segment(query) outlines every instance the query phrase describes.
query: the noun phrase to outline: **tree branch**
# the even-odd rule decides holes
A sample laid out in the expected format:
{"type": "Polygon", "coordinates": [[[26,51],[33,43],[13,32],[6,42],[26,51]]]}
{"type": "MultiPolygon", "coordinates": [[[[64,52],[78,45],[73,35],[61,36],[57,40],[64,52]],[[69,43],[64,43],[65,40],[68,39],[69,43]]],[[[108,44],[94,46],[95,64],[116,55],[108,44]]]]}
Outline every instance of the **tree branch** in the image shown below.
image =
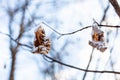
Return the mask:
{"type": "MultiPolygon", "coordinates": [[[[50,62],[55,62],[62,65],[75,69],[87,72],[101,73],[107,73],[120,74],[120,72],[114,71],[108,71],[102,70],[104,71],[96,70],[88,70],[81,68],[76,67],[65,63],[59,61],[48,56],[44,54],[43,54],[45,57],[51,60],[50,62]]],[[[8,36],[9,38],[10,36],[10,40],[11,39],[17,43],[17,44],[21,44],[21,46],[25,46],[31,49],[33,47],[26,44],[23,44],[19,43],[15,40],[9,35],[2,33],[3,34],[8,36]]],[[[1,32],[0,31],[0,33],[1,33],[1,32]]]]}
{"type": "Polygon", "coordinates": [[[13,41],[18,44],[18,45],[27,47],[31,49],[33,48],[33,47],[26,44],[21,43],[14,39],[14,37],[13,39],[11,35],[1,32],[0,33],[7,36],[13,41]]]}
{"type": "Polygon", "coordinates": [[[120,74],[120,72],[114,71],[106,71],[94,70],[88,70],[81,68],[80,68],[67,64],[64,63],[52,58],[44,54],[43,54],[45,57],[49,59],[53,62],[55,62],[62,65],[75,69],[83,71],[88,72],[101,73],[114,73],[112,74],[116,73],[114,74],[120,74]]]}
{"type": "Polygon", "coordinates": [[[100,24],[105,20],[106,16],[107,13],[110,7],[109,2],[106,8],[105,7],[102,18],[100,22],[100,24]]]}
{"type": "MultiPolygon", "coordinates": [[[[90,57],[86,70],[90,69],[89,68],[90,64],[92,60],[92,56],[94,51],[94,49],[93,47],[90,57]]],[[[85,70],[85,72],[82,80],[85,80],[87,73],[85,70]]]]}
{"type": "MultiPolygon", "coordinates": [[[[59,38],[66,35],[71,35],[76,33],[80,31],[82,31],[86,29],[93,27],[91,26],[87,26],[77,30],[69,33],[61,33],[57,31],[49,25],[47,23],[43,22],[42,23],[55,32],[59,35],[61,36],[59,38]]],[[[97,22],[96,22],[98,26],[103,27],[118,28],[120,28],[120,26],[107,25],[98,24],[97,22]]]]}
{"type": "Polygon", "coordinates": [[[109,0],[112,5],[114,8],[116,12],[120,19],[120,8],[118,3],[117,0],[109,0]]]}

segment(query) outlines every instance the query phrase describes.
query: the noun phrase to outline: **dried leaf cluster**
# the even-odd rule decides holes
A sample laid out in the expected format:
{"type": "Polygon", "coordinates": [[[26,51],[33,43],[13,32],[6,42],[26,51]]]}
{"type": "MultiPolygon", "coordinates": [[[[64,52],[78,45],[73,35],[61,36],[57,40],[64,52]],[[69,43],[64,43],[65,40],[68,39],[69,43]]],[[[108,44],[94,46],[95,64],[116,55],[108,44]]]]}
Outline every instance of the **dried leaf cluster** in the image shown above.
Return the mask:
{"type": "Polygon", "coordinates": [[[50,41],[50,39],[46,38],[44,29],[40,26],[40,28],[39,26],[35,32],[35,36],[34,47],[35,47],[33,51],[33,53],[47,54],[49,52],[51,44],[50,41]]]}
{"type": "Polygon", "coordinates": [[[92,26],[92,41],[89,41],[89,45],[90,45],[94,48],[96,48],[102,52],[103,52],[108,48],[105,46],[104,33],[103,31],[99,29],[97,25],[93,25],[95,26],[92,26]]]}

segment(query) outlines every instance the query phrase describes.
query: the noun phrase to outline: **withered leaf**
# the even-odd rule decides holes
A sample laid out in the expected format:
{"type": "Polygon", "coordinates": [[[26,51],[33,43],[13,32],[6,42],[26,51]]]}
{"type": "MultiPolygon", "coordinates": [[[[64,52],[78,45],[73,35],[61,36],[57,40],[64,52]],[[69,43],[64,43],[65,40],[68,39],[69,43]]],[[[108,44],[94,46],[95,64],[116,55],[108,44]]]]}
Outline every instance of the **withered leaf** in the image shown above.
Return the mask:
{"type": "Polygon", "coordinates": [[[35,32],[35,39],[34,44],[35,50],[34,48],[33,53],[47,54],[49,51],[51,46],[50,39],[46,38],[44,29],[40,26],[40,28],[39,26],[35,32]]]}

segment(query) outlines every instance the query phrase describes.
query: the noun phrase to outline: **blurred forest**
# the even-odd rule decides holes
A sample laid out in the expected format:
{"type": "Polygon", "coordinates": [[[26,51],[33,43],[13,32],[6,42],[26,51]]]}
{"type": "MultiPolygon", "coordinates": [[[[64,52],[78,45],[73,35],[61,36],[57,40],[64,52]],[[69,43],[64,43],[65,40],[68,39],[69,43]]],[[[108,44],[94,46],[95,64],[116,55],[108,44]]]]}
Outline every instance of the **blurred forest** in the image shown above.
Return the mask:
{"type": "Polygon", "coordinates": [[[0,45],[1,43],[0,50],[0,80],[107,80],[105,79],[112,80],[120,80],[120,56],[119,52],[120,52],[120,34],[119,30],[120,26],[120,0],[0,0],[0,45]],[[45,29],[46,36],[50,39],[51,43],[51,48],[48,54],[34,54],[32,53],[34,46],[35,34],[35,30],[40,26],[45,29]],[[104,33],[105,37],[105,43],[107,47],[104,53],[99,50],[94,49],[89,45],[89,41],[91,41],[91,36],[92,26],[94,22],[104,33]]]}

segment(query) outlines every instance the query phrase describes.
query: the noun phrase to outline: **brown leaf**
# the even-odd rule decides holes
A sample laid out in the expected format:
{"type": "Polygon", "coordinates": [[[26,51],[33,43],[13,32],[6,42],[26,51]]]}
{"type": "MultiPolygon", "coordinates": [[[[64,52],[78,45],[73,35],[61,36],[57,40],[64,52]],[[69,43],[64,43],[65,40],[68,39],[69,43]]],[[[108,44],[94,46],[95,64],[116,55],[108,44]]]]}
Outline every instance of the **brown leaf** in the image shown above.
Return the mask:
{"type": "Polygon", "coordinates": [[[98,26],[93,26],[92,29],[92,41],[89,41],[89,45],[93,47],[94,48],[96,48],[102,52],[104,52],[107,48],[105,45],[104,36],[104,32],[97,27],[98,26]]]}
{"type": "Polygon", "coordinates": [[[35,50],[34,48],[33,53],[37,53],[38,55],[38,53],[43,54],[47,54],[49,51],[51,46],[50,39],[46,38],[44,29],[40,26],[40,28],[39,26],[35,32],[35,39],[34,44],[35,50]]]}

